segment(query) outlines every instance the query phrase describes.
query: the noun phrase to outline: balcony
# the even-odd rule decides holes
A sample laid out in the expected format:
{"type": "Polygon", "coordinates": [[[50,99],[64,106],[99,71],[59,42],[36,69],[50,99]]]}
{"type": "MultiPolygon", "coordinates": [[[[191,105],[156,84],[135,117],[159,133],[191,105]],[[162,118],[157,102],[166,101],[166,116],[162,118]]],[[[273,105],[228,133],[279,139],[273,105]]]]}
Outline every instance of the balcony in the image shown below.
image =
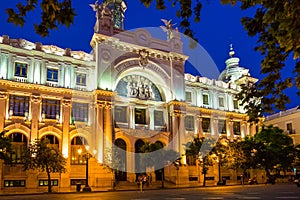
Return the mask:
{"type": "Polygon", "coordinates": [[[76,85],[75,88],[77,90],[83,91],[87,91],[87,87],[85,86],[80,85],[76,85]]]}
{"type": "Polygon", "coordinates": [[[54,87],[58,87],[58,85],[59,87],[58,82],[48,81],[46,83],[47,86],[54,87]]]}
{"type": "Polygon", "coordinates": [[[27,77],[21,77],[15,76],[14,79],[15,81],[23,83],[27,83],[28,81],[27,82],[27,77]]]}
{"type": "Polygon", "coordinates": [[[296,130],[294,129],[290,129],[292,130],[286,130],[285,132],[288,134],[296,134],[296,130]]]}

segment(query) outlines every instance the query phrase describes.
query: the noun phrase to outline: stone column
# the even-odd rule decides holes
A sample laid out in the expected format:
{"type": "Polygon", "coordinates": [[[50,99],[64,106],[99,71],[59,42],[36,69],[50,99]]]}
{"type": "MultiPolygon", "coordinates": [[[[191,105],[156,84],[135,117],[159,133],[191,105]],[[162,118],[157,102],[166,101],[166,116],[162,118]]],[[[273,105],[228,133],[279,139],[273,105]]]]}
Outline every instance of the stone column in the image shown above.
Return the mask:
{"type": "Polygon", "coordinates": [[[216,135],[219,134],[218,125],[218,119],[214,117],[212,119],[212,135],[216,135]]]}
{"type": "Polygon", "coordinates": [[[104,130],[103,125],[104,121],[103,120],[103,110],[104,104],[97,102],[96,107],[96,135],[96,142],[97,158],[99,163],[103,163],[104,161],[104,148],[103,137],[104,139],[103,130],[104,130]]]}
{"type": "Polygon", "coordinates": [[[112,119],[112,115],[111,110],[112,112],[112,106],[110,102],[104,102],[106,103],[104,109],[104,117],[105,115],[104,121],[105,119],[104,126],[104,153],[106,154],[107,150],[108,152],[112,150],[112,146],[113,140],[112,142],[113,136],[113,128],[112,119]]]}
{"type": "MultiPolygon", "coordinates": [[[[63,130],[62,141],[61,140],[62,145],[60,145],[62,149],[62,153],[65,158],[67,159],[66,168],[66,169],[70,169],[71,165],[70,164],[70,151],[69,153],[70,147],[70,142],[71,144],[70,137],[70,133],[69,135],[70,129],[70,121],[72,104],[71,99],[66,99],[66,98],[62,100],[62,121],[63,121],[62,125],[63,130]]],[[[68,189],[66,188],[70,188],[70,184],[69,175],[70,170],[66,170],[68,171],[66,173],[62,173],[60,177],[61,178],[60,183],[61,190],[64,191],[68,189]]]]}
{"type": "Polygon", "coordinates": [[[130,111],[129,109],[129,116],[130,116],[129,121],[130,125],[129,123],[129,128],[134,129],[135,129],[135,106],[131,105],[129,107],[130,111]]]}
{"type": "Polygon", "coordinates": [[[154,107],[149,107],[149,124],[148,122],[149,126],[150,131],[151,130],[155,130],[154,117],[155,117],[154,114],[154,107]]]}
{"type": "Polygon", "coordinates": [[[31,135],[30,142],[32,143],[37,139],[39,139],[39,123],[41,116],[41,105],[42,97],[38,94],[32,94],[30,98],[30,107],[29,120],[31,120],[31,135]]]}
{"type": "Polygon", "coordinates": [[[200,115],[198,118],[198,137],[203,137],[202,121],[202,117],[200,115]]]}
{"type": "Polygon", "coordinates": [[[7,105],[8,97],[8,93],[3,91],[0,91],[0,132],[2,132],[4,128],[6,116],[7,105]]]}
{"type": "Polygon", "coordinates": [[[234,137],[233,126],[233,120],[232,119],[228,119],[230,120],[226,120],[228,121],[227,126],[227,137],[232,141],[234,137]]]}
{"type": "MultiPolygon", "coordinates": [[[[179,133],[178,142],[179,155],[183,155],[187,154],[185,152],[184,144],[186,144],[187,140],[186,142],[185,133],[185,114],[180,114],[179,117],[179,131],[178,129],[179,133]]],[[[181,162],[184,164],[186,164],[186,156],[182,156],[181,162]]]]}
{"type": "Polygon", "coordinates": [[[7,64],[8,56],[7,54],[3,54],[1,55],[0,56],[1,61],[0,64],[0,78],[7,79],[7,75],[8,69],[7,64]]]}
{"type": "Polygon", "coordinates": [[[172,142],[173,150],[179,152],[178,144],[179,142],[179,116],[174,113],[172,113],[172,142]]]}

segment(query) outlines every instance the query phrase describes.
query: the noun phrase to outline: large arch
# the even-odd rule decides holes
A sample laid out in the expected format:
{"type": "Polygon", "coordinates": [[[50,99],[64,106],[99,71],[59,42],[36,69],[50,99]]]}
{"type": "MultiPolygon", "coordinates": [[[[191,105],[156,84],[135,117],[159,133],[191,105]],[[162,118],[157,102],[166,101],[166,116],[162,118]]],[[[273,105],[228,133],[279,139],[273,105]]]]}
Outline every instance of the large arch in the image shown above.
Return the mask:
{"type": "Polygon", "coordinates": [[[30,138],[30,132],[31,132],[30,128],[27,127],[18,123],[14,124],[8,126],[3,129],[8,131],[6,132],[5,136],[6,134],[7,136],[14,132],[19,132],[24,134],[24,136],[25,134],[27,138],[30,138]]]}

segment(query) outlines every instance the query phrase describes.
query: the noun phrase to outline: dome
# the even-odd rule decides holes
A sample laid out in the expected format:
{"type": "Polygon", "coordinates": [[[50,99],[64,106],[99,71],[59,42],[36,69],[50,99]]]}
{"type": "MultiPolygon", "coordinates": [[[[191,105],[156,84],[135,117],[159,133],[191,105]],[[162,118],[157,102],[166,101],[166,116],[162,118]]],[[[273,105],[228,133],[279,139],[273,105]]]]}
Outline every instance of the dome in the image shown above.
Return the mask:
{"type": "Polygon", "coordinates": [[[218,80],[228,83],[230,82],[234,82],[240,78],[244,76],[250,76],[249,71],[249,70],[244,68],[239,65],[239,60],[241,60],[237,57],[234,57],[235,51],[234,53],[233,48],[231,44],[230,46],[230,50],[229,54],[230,58],[225,61],[226,65],[226,67],[221,73],[219,76],[218,80]]]}

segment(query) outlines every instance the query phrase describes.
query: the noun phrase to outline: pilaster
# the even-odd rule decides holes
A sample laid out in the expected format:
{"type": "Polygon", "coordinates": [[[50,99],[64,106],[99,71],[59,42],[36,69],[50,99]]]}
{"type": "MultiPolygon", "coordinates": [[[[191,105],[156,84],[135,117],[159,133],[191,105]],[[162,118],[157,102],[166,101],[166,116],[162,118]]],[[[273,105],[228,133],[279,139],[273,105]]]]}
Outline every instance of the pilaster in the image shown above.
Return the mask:
{"type": "Polygon", "coordinates": [[[30,98],[30,107],[31,107],[30,111],[29,115],[30,114],[29,120],[31,120],[31,139],[30,137],[31,142],[33,142],[37,139],[39,138],[38,131],[39,133],[39,125],[40,117],[41,117],[39,113],[41,113],[41,105],[42,97],[38,94],[32,94],[30,98]]]}
{"type": "Polygon", "coordinates": [[[2,132],[4,128],[6,115],[7,106],[8,94],[7,92],[1,91],[0,92],[0,132],[2,132]]]}

